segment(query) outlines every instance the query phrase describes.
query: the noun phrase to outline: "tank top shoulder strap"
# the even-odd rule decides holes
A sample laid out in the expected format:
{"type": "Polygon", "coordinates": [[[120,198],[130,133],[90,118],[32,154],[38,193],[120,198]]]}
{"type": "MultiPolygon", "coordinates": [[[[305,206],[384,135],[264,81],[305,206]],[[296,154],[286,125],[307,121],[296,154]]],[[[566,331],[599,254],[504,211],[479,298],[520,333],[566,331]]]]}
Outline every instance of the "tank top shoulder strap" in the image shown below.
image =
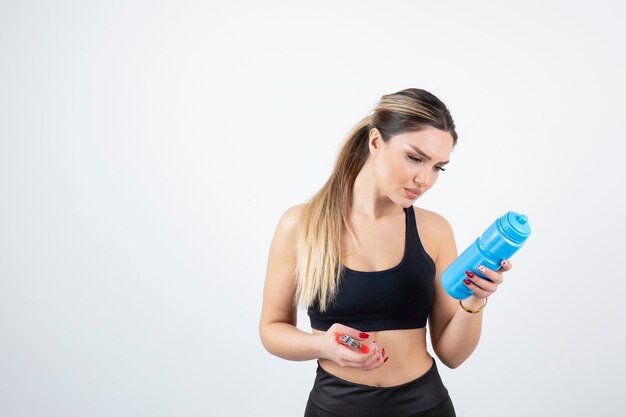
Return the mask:
{"type": "Polygon", "coordinates": [[[419,244],[419,237],[416,224],[415,213],[413,206],[404,209],[406,216],[406,234],[407,246],[412,248],[416,248],[419,244]]]}
{"type": "Polygon", "coordinates": [[[409,253],[414,253],[417,258],[423,259],[434,268],[434,261],[426,251],[423,245],[419,235],[414,208],[412,206],[407,209],[407,246],[411,252],[409,253]]]}

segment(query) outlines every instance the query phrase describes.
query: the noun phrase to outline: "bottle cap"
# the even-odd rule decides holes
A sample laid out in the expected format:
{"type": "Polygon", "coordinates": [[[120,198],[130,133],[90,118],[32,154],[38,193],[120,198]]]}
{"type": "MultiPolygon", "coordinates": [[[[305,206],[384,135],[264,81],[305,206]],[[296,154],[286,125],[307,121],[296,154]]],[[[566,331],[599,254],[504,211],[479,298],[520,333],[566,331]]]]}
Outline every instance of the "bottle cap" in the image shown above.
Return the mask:
{"type": "Polygon", "coordinates": [[[531,229],[526,215],[510,211],[503,216],[500,220],[500,225],[504,233],[512,240],[518,243],[523,243],[527,239],[531,232],[531,229]]]}

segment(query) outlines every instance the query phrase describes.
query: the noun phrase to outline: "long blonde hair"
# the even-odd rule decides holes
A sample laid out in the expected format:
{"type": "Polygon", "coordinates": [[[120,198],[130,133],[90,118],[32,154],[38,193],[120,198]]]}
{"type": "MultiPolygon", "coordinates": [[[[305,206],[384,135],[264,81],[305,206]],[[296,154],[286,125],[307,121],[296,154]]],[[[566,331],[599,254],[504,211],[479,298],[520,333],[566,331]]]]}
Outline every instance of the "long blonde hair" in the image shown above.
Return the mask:
{"type": "Polygon", "coordinates": [[[387,95],[383,95],[372,113],[364,117],[349,131],[341,146],[332,174],[320,190],[308,200],[303,211],[297,241],[297,286],[295,296],[295,305],[305,309],[316,305],[322,313],[335,296],[343,271],[342,260],[342,234],[345,229],[356,244],[356,238],[349,224],[354,181],[369,156],[368,138],[371,128],[377,128],[386,143],[392,136],[407,132],[418,131],[428,126],[451,133],[455,146],[457,139],[454,122],[445,104],[432,94],[424,90],[411,88],[387,95]]]}

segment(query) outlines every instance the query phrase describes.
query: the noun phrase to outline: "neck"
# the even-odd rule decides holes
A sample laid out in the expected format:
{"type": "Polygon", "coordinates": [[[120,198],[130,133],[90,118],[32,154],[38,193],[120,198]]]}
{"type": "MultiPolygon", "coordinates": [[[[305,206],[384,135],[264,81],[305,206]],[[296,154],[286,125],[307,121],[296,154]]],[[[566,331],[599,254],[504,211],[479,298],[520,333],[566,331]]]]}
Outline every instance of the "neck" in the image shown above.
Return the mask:
{"type": "Polygon", "coordinates": [[[354,184],[352,198],[352,215],[357,215],[375,219],[392,214],[397,214],[400,207],[386,196],[380,189],[373,172],[373,164],[368,160],[363,167],[355,179],[354,184]]]}

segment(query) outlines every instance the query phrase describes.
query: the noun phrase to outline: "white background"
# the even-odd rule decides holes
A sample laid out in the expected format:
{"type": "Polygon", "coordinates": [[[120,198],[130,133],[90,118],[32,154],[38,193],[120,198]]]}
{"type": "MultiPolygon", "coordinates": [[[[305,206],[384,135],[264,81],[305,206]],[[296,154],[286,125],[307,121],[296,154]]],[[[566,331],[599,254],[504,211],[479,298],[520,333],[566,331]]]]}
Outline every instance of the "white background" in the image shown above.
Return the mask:
{"type": "MultiPolygon", "coordinates": [[[[482,340],[474,354],[457,370],[438,365],[459,416],[621,416],[625,366],[624,190],[625,5],[620,1],[432,2],[400,1],[288,2],[167,1],[0,1],[0,415],[5,416],[301,416],[314,378],[315,361],[291,362],[270,355],[259,342],[258,325],[268,248],[278,220],[285,209],[310,197],[327,180],[343,135],[386,94],[410,87],[429,89],[449,106],[458,128],[459,141],[448,170],[416,205],[441,213],[452,224],[460,252],[498,216],[511,209],[528,214],[534,234],[512,261],[514,268],[486,307],[482,340]]],[[[298,327],[309,331],[308,317],[302,310],[298,327]]]]}

